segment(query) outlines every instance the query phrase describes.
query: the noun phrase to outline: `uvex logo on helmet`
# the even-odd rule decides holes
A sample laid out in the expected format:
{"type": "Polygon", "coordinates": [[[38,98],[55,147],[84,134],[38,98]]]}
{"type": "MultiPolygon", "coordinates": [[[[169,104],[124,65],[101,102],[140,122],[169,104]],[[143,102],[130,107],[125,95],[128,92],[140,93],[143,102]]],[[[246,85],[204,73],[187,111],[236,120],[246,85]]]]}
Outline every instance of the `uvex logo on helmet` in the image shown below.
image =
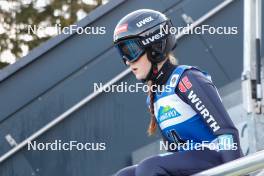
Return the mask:
{"type": "Polygon", "coordinates": [[[136,23],[137,27],[139,27],[139,28],[146,24],[147,23],[148,23],[154,20],[151,16],[148,17],[136,23]]]}
{"type": "Polygon", "coordinates": [[[143,45],[148,45],[150,43],[155,42],[155,41],[160,39],[165,36],[165,32],[164,34],[162,31],[154,35],[152,35],[152,36],[145,39],[141,41],[143,45]]]}

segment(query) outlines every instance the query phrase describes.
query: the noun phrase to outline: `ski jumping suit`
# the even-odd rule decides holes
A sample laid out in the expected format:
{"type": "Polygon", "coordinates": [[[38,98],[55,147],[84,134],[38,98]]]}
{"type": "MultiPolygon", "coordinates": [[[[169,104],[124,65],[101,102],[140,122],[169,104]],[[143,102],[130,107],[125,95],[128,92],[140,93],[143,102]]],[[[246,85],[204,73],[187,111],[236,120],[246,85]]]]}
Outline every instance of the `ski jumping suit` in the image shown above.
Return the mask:
{"type": "MultiPolygon", "coordinates": [[[[239,158],[242,154],[239,142],[239,135],[237,130],[224,107],[221,99],[216,88],[212,82],[209,75],[195,67],[183,65],[173,65],[167,60],[159,72],[154,85],[165,85],[162,91],[158,90],[154,95],[154,109],[157,122],[164,142],[164,146],[171,146],[175,148],[167,148],[168,153],[161,155],[157,155],[147,158],[136,165],[125,168],[118,172],[116,176],[179,176],[190,175],[216,166],[229,161],[239,158]],[[180,144],[185,144],[188,149],[174,146],[185,146],[180,144]],[[200,144],[200,150],[192,146],[200,144]]],[[[146,103],[149,105],[149,96],[146,103]]]]}

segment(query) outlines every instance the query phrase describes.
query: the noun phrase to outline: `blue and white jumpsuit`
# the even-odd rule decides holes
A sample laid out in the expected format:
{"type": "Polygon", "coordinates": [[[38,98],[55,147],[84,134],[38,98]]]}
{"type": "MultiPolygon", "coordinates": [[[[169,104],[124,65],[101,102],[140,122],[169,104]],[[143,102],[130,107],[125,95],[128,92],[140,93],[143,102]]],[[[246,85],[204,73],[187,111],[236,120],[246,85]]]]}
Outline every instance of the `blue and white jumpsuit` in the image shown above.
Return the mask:
{"type": "MultiPolygon", "coordinates": [[[[154,81],[156,85],[163,86],[162,90],[155,92],[154,97],[154,107],[155,115],[164,143],[163,147],[167,147],[168,153],[162,155],[158,155],[147,158],[136,165],[125,168],[118,172],[116,176],[179,176],[190,175],[213,167],[218,165],[238,158],[242,156],[239,140],[239,134],[222,103],[220,96],[209,75],[192,66],[179,65],[175,66],[167,60],[159,72],[156,80],[154,81]]],[[[149,97],[146,102],[149,106],[149,97]]]]}

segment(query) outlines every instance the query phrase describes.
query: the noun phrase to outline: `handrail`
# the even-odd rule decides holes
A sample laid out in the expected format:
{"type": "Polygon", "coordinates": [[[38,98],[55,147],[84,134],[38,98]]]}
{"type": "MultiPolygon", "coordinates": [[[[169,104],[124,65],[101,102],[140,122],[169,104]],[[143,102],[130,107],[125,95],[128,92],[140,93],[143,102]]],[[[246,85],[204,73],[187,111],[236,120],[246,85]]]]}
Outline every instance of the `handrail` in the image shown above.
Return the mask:
{"type": "MultiPolygon", "coordinates": [[[[111,80],[98,90],[90,94],[79,102],[63,113],[47,124],[34,133],[29,137],[24,140],[13,148],[4,154],[0,157],[0,163],[1,163],[8,158],[14,154],[25,146],[31,141],[35,139],[66,118],[74,112],[90,101],[102,92],[103,89],[104,91],[106,87],[110,86],[124,77],[132,71],[130,69],[126,69],[111,80]]],[[[209,11],[209,12],[202,16],[191,24],[188,28],[187,26],[187,31],[188,31],[197,26],[217,13],[228,5],[235,0],[225,0],[225,1],[221,3],[217,6],[209,11]]],[[[176,36],[178,40],[179,39],[187,33],[182,32],[176,36]]]]}
{"type": "Polygon", "coordinates": [[[76,111],[84,105],[100,94],[102,92],[108,87],[115,83],[132,71],[130,69],[126,69],[126,70],[122,72],[117,76],[116,77],[105,84],[97,90],[91,94],[89,95],[79,102],[63,113],[43,127],[26,139],[17,145],[6,153],[0,157],[0,163],[2,162],[13,154],[15,153],[26,145],[31,141],[35,139],[63,120],[76,111]]]}
{"type": "Polygon", "coordinates": [[[235,160],[224,164],[213,168],[193,175],[194,176],[209,176],[207,175],[214,176],[235,176],[248,174],[250,173],[264,168],[264,150],[257,152],[241,158],[235,160]]]}
{"type": "MultiPolygon", "coordinates": [[[[188,31],[189,31],[196,27],[197,26],[198,26],[205,21],[217,13],[228,5],[235,0],[226,0],[224,1],[220,4],[209,11],[209,12],[202,16],[198,19],[192,23],[190,25],[187,30],[188,31]]],[[[177,35],[177,39],[182,37],[183,36],[187,34],[184,32],[183,32],[177,35]]]]}

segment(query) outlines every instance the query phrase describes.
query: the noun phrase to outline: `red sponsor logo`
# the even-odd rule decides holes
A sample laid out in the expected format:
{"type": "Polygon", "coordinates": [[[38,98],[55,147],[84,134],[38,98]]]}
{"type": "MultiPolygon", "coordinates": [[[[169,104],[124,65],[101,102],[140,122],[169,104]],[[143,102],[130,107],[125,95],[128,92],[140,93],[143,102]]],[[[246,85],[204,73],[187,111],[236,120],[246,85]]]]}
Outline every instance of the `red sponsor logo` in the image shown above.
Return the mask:
{"type": "Polygon", "coordinates": [[[128,24],[127,23],[120,26],[117,28],[116,27],[115,34],[116,35],[117,35],[123,32],[126,32],[128,28],[128,24]]]}
{"type": "Polygon", "coordinates": [[[192,86],[192,84],[189,80],[187,76],[183,77],[181,81],[180,81],[178,86],[180,91],[184,93],[188,91],[187,90],[191,88],[192,86]]]}
{"type": "Polygon", "coordinates": [[[181,81],[180,83],[179,81],[179,85],[178,85],[180,92],[181,92],[185,93],[187,90],[181,81]]]}
{"type": "Polygon", "coordinates": [[[187,89],[189,89],[193,86],[192,85],[187,76],[186,76],[182,78],[182,81],[184,85],[187,89]]]}

